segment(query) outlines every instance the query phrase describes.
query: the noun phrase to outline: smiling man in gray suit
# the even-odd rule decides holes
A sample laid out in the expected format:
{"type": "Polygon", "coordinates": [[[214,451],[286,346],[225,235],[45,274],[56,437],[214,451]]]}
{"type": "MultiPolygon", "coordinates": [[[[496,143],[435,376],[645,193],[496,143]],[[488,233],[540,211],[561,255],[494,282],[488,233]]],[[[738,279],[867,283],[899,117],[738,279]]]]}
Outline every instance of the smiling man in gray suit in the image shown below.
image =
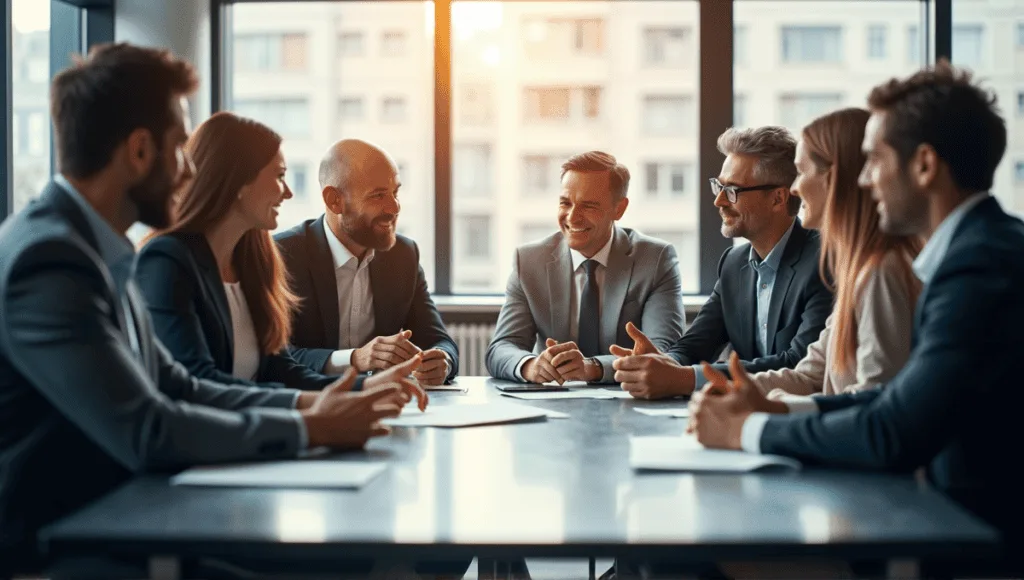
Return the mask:
{"type": "Polygon", "coordinates": [[[614,382],[610,345],[627,343],[626,322],[642,328],[656,345],[668,347],[683,334],[684,321],[677,253],[670,244],[614,224],[626,212],[629,171],[608,153],[593,151],[571,157],[562,167],[562,189],[559,199],[558,223],[560,231],[544,239],[518,248],[506,292],[506,298],[485,360],[489,373],[496,378],[536,383],[581,380],[592,382],[614,382]]]}

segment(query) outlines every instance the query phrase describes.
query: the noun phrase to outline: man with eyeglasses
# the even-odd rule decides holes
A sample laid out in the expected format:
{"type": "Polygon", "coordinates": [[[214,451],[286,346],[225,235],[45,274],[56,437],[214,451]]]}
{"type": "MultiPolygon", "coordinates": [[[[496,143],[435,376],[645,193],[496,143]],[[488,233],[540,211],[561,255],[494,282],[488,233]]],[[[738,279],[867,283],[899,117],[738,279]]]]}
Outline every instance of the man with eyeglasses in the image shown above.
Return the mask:
{"type": "MultiPolygon", "coordinates": [[[[684,336],[663,354],[637,328],[626,328],[635,343],[632,349],[613,346],[615,379],[636,398],[657,399],[688,395],[705,383],[700,361],[715,361],[729,344],[751,372],[793,367],[805,356],[808,345],[817,339],[832,308],[832,295],[819,276],[820,239],[816,232],[805,230],[796,216],[801,200],[789,192],[797,173],[794,163],[796,141],[786,129],[773,126],[742,130],[731,128],[718,138],[718,149],[726,156],[720,176],[710,179],[711,190],[723,221],[721,233],[728,238],[746,238],[749,243],[728,248],[721,258],[718,267],[719,278],[713,292],[684,336]]],[[[724,364],[715,367],[729,372],[724,364]]]]}

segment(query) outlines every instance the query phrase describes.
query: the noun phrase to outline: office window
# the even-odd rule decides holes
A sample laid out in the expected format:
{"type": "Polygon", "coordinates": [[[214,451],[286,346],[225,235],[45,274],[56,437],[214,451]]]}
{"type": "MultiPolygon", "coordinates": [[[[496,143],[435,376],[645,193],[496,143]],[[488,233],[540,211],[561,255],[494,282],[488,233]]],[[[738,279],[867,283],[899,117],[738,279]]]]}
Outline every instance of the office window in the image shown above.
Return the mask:
{"type": "Polygon", "coordinates": [[[681,197],[695,187],[694,169],[692,165],[684,162],[648,162],[644,164],[645,186],[645,192],[649,197],[670,199],[681,197]]]}
{"type": "Polygon", "coordinates": [[[1024,48],[1024,23],[1018,23],[1016,27],[1016,47],[1019,49],[1024,48]]]}
{"type": "Polygon", "coordinates": [[[306,69],[307,51],[307,36],[303,33],[259,33],[257,34],[243,34],[236,36],[234,53],[236,70],[241,71],[275,72],[288,71],[300,71],[306,69]]]}
{"type": "MultiPolygon", "coordinates": [[[[50,141],[51,135],[46,108],[49,91],[49,77],[50,3],[36,0],[13,0],[11,7],[11,74],[11,116],[12,144],[11,155],[13,190],[13,204],[9,211],[17,212],[36,196],[50,179],[50,141]]],[[[0,222],[6,216],[0,215],[0,222]]]]}
{"type": "Polygon", "coordinates": [[[481,83],[459,85],[460,115],[462,122],[468,125],[489,125],[493,120],[493,95],[491,86],[481,83]]]}
{"type": "Polygon", "coordinates": [[[733,33],[734,34],[733,49],[734,66],[747,66],[747,26],[735,26],[733,33]]]}
{"type": "Polygon", "coordinates": [[[461,226],[463,233],[464,244],[460,244],[463,254],[466,258],[478,260],[487,260],[491,258],[491,245],[490,216],[460,216],[458,222],[461,226]]]}
{"type": "Polygon", "coordinates": [[[384,31],[381,37],[381,51],[382,55],[390,57],[404,56],[406,49],[406,36],[405,32],[399,31],[384,31]]]}
{"type": "Polygon", "coordinates": [[[401,211],[397,230],[417,235],[421,263],[430,287],[434,286],[434,121],[434,64],[432,19],[423,2],[388,1],[302,2],[284,0],[268,2],[239,2],[231,4],[230,33],[223,37],[226,53],[234,55],[225,71],[224,108],[261,119],[284,136],[282,149],[289,167],[286,179],[296,196],[281,205],[278,226],[282,230],[323,212],[318,176],[319,161],[329,145],[340,138],[355,137],[372,141],[402,163],[401,211]],[[247,50],[245,37],[256,33],[285,40],[291,34],[305,37],[305,65],[281,77],[254,75],[238,70],[238,54],[247,50]],[[385,49],[401,52],[402,58],[388,59],[382,54],[385,49]]]}
{"type": "Polygon", "coordinates": [[[310,197],[307,169],[305,164],[288,164],[287,174],[289,185],[293,193],[293,201],[304,201],[310,197]]]}
{"type": "Polygon", "coordinates": [[[1024,185],[1024,161],[1017,161],[1015,164],[1014,180],[1017,185],[1024,185]]]}
{"type": "Polygon", "coordinates": [[[338,35],[338,52],[339,56],[344,57],[363,56],[365,51],[364,42],[364,36],[363,32],[347,31],[349,32],[343,32],[338,35]]]}
{"type": "Polygon", "coordinates": [[[841,107],[843,98],[841,94],[785,94],[779,97],[780,122],[792,132],[797,133],[808,123],[816,118],[841,107]]]}
{"type": "MultiPolygon", "coordinates": [[[[556,232],[561,165],[572,155],[596,148],[616,155],[632,174],[629,207],[619,224],[643,231],[670,227],[697,231],[697,200],[683,171],[681,197],[672,197],[671,186],[680,187],[680,171],[663,170],[664,199],[645,194],[644,163],[684,161],[696,169],[698,161],[696,89],[700,85],[697,62],[698,2],[650,0],[571,2],[557,0],[489,2],[455,0],[451,7],[453,118],[452,182],[475,182],[480,167],[488,171],[490,189],[486,197],[452,194],[453,228],[461,228],[460,216],[489,216],[491,228],[489,263],[465,258],[468,239],[463,230],[452,231],[452,287],[455,292],[503,293],[511,270],[513,249],[556,232]],[[493,125],[480,128],[465,122],[478,103],[463,90],[466,85],[487,87],[493,97],[493,125]],[[489,163],[463,148],[485,144],[491,145],[489,163]],[[668,74],[651,74],[657,70],[675,71],[668,74]]],[[[698,280],[695,276],[684,282],[686,292],[697,292],[698,280]]],[[[679,260],[697,262],[695,246],[679,260]]]]}
{"type": "Polygon", "coordinates": [[[733,125],[737,127],[747,127],[746,114],[747,100],[745,95],[739,94],[735,94],[733,100],[734,100],[733,107],[733,125]]]}
{"type": "Polygon", "coordinates": [[[407,112],[406,99],[403,97],[383,97],[381,107],[381,121],[384,123],[400,123],[405,121],[407,117],[407,112]]]}
{"type": "Polygon", "coordinates": [[[599,18],[567,18],[530,15],[523,18],[523,31],[522,38],[524,50],[529,57],[558,56],[601,56],[604,51],[604,20],[599,18]]]}
{"type": "Polygon", "coordinates": [[[983,27],[979,25],[954,25],[952,33],[952,60],[954,64],[973,69],[977,68],[982,63],[983,53],[983,27]]]}
{"type": "Polygon", "coordinates": [[[1017,116],[1024,116],[1024,92],[1017,92],[1017,116]]]}
{"type": "Polygon", "coordinates": [[[644,46],[645,64],[654,66],[677,67],[691,64],[693,60],[693,37],[691,29],[680,27],[649,27],[644,30],[644,46]]]}
{"type": "Polygon", "coordinates": [[[285,137],[307,137],[310,132],[309,102],[305,99],[241,99],[234,102],[234,112],[239,115],[249,117],[264,123],[285,137]]]}
{"type": "Polygon", "coordinates": [[[339,100],[339,107],[338,111],[339,117],[342,122],[355,122],[362,121],[365,115],[364,106],[364,99],[361,97],[344,97],[339,100]]]}
{"type": "Polygon", "coordinates": [[[786,63],[832,63],[837,64],[842,61],[842,35],[840,26],[783,26],[781,31],[782,45],[781,49],[782,61],[786,63]]]}
{"type": "Polygon", "coordinates": [[[453,197],[475,197],[491,195],[492,190],[491,175],[492,171],[491,146],[487,144],[460,144],[455,147],[453,164],[454,170],[454,178],[453,197]]]}
{"type": "Polygon", "coordinates": [[[922,41],[919,32],[919,27],[916,25],[912,25],[907,27],[907,61],[910,63],[920,63],[922,60],[922,52],[921,47],[922,41]]]}
{"type": "Polygon", "coordinates": [[[648,95],[643,97],[643,130],[645,134],[655,136],[687,136],[692,134],[694,114],[693,107],[693,100],[690,96],[672,95],[648,95]]]}
{"type": "Polygon", "coordinates": [[[887,56],[888,51],[887,42],[888,30],[886,25],[880,24],[876,24],[868,26],[867,33],[867,57],[871,60],[884,60],[887,56]]]}

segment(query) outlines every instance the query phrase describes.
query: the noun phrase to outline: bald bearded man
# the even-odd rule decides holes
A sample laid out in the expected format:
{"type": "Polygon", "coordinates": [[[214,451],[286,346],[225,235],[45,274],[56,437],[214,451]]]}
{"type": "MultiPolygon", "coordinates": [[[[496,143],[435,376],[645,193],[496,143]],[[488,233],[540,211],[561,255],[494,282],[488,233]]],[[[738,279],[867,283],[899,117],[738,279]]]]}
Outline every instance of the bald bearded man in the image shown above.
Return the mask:
{"type": "Polygon", "coordinates": [[[400,177],[395,161],[379,147],[364,141],[349,138],[331,145],[320,164],[319,180],[326,209],[321,217],[307,221],[275,236],[285,260],[295,292],[302,300],[293,318],[292,335],[293,356],[299,361],[324,374],[339,374],[350,366],[361,372],[382,370],[403,362],[423,350],[425,361],[415,375],[424,386],[439,385],[456,376],[458,365],[458,347],[448,334],[430,296],[415,241],[395,233],[401,206],[399,201],[400,177]]]}

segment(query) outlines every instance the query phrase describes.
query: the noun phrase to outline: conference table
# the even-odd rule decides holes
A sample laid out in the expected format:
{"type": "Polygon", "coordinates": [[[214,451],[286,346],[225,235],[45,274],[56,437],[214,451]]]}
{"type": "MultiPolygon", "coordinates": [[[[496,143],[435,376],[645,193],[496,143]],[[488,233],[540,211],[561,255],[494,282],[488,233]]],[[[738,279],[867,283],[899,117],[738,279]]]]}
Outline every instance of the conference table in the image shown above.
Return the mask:
{"type": "Polygon", "coordinates": [[[543,418],[526,422],[463,428],[396,428],[391,435],[371,440],[365,450],[307,459],[327,461],[387,461],[388,469],[359,490],[266,489],[171,486],[167,474],[140,477],[42,531],[42,546],[56,559],[91,553],[148,558],[152,578],[177,578],[182,559],[243,557],[254,554],[302,566],[356,558],[510,560],[525,557],[716,561],[796,560],[807,559],[888,561],[890,575],[914,575],[921,559],[988,557],[996,549],[997,533],[915,477],[810,468],[742,474],[704,474],[634,471],[629,464],[630,436],[683,435],[687,419],[642,415],[636,408],[683,407],[686,401],[578,400],[521,401],[502,396],[488,377],[459,377],[455,383],[464,392],[432,392],[430,405],[521,404],[564,412],[568,418],[543,418]]]}

